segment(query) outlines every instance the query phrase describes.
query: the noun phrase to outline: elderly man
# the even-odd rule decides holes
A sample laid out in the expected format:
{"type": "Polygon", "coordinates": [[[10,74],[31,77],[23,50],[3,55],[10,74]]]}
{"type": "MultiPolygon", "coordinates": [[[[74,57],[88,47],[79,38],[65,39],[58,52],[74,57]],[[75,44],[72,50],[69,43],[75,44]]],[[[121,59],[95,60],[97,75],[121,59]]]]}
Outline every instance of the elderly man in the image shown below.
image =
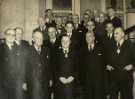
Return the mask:
{"type": "Polygon", "coordinates": [[[82,47],[81,51],[80,62],[81,60],[80,65],[81,82],[82,83],[84,91],[84,99],[104,99],[104,74],[105,68],[103,52],[102,48],[99,43],[95,42],[95,37],[93,32],[89,31],[86,33],[85,40],[85,45],[86,46],[82,47]]]}
{"type": "Polygon", "coordinates": [[[38,21],[38,25],[39,25],[35,30],[34,28],[33,32],[38,31],[42,32],[43,34],[43,36],[44,40],[48,40],[48,36],[46,23],[44,18],[43,17],[39,17],[38,21]]]}
{"type": "Polygon", "coordinates": [[[10,28],[5,31],[5,41],[4,43],[0,45],[0,53],[1,51],[0,58],[0,63],[1,69],[0,69],[2,74],[0,75],[2,75],[0,79],[2,80],[1,82],[2,88],[1,88],[3,95],[0,96],[5,96],[1,99],[24,99],[26,94],[24,94],[27,89],[26,85],[27,77],[26,68],[28,65],[28,60],[29,56],[28,51],[24,51],[23,49],[18,49],[15,45],[15,30],[10,28]]]}
{"type": "Polygon", "coordinates": [[[108,20],[111,21],[114,27],[114,28],[119,27],[123,26],[122,25],[122,22],[120,18],[116,16],[116,13],[114,9],[113,8],[109,8],[108,11],[108,20]]]}
{"type": "Polygon", "coordinates": [[[108,63],[107,68],[107,69],[110,73],[110,78],[111,82],[110,87],[111,91],[110,92],[110,99],[118,99],[118,94],[120,91],[120,99],[133,99],[132,89],[133,87],[133,69],[135,65],[135,57],[134,46],[130,41],[126,40],[125,39],[125,35],[124,31],[121,27],[117,27],[114,31],[114,40],[116,41],[115,46],[111,49],[113,49],[112,53],[110,53],[110,63],[108,63]]]}
{"type": "Polygon", "coordinates": [[[29,47],[29,43],[25,40],[23,40],[23,33],[24,33],[22,28],[20,27],[16,27],[15,30],[15,35],[16,33],[15,40],[15,44],[19,47],[20,46],[24,48],[25,47],[29,47]]]}
{"type": "Polygon", "coordinates": [[[32,35],[33,39],[33,45],[31,47],[31,53],[30,57],[31,57],[29,61],[30,61],[29,76],[29,81],[28,85],[30,96],[31,99],[49,99],[49,68],[48,70],[49,64],[49,59],[50,57],[48,48],[43,46],[43,36],[42,32],[38,31],[34,31],[32,35]]]}

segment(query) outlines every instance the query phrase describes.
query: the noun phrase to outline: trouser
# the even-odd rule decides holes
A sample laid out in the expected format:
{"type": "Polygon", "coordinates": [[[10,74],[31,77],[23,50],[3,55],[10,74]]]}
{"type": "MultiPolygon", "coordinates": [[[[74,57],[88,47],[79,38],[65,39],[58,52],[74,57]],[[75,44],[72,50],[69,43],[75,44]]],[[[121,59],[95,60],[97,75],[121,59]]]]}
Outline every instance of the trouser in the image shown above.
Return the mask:
{"type": "Polygon", "coordinates": [[[110,90],[110,99],[118,99],[119,94],[120,92],[120,99],[133,99],[133,94],[132,90],[133,86],[133,80],[120,80],[118,81],[112,81],[110,87],[111,87],[110,90]]]}
{"type": "Polygon", "coordinates": [[[88,81],[90,82],[86,84],[84,90],[85,88],[84,92],[85,90],[84,95],[85,93],[84,98],[85,99],[104,99],[104,94],[105,96],[104,91],[104,85],[103,81],[88,81]]]}

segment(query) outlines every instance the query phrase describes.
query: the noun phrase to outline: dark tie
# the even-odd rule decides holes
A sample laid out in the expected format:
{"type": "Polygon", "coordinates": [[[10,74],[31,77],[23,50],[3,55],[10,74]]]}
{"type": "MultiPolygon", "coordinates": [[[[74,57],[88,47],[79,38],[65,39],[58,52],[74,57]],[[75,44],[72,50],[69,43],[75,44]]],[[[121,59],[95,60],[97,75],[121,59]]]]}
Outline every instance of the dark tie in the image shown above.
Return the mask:
{"type": "Polygon", "coordinates": [[[37,51],[39,55],[41,52],[40,48],[39,47],[37,51]]]}
{"type": "Polygon", "coordinates": [[[119,42],[118,44],[117,42],[117,47],[120,48],[121,47],[119,42]]]}

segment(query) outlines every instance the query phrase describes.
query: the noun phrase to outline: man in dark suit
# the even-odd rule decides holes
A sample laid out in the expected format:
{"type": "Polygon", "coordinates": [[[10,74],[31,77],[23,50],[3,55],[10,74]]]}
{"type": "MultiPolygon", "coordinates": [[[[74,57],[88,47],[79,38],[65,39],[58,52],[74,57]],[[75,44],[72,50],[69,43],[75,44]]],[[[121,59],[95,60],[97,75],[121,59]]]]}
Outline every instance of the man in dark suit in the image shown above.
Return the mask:
{"type": "Polygon", "coordinates": [[[106,29],[105,27],[106,31],[105,36],[103,42],[103,46],[105,54],[107,64],[108,62],[109,64],[109,60],[111,58],[107,55],[111,55],[108,53],[112,53],[112,50],[114,46],[115,41],[114,38],[114,28],[112,23],[110,22],[109,21],[106,25],[106,29]]]}
{"type": "Polygon", "coordinates": [[[24,79],[23,87],[24,89],[24,94],[27,99],[28,97],[28,92],[27,91],[28,87],[27,89],[28,78],[27,69],[29,68],[27,68],[29,64],[28,59],[29,61],[30,47],[29,43],[25,40],[23,40],[23,29],[21,27],[17,27],[13,30],[15,30],[15,42],[14,42],[16,49],[16,53],[19,55],[17,63],[19,66],[20,64],[22,68],[20,68],[24,73],[25,74],[21,73],[25,76],[24,79]],[[24,68],[24,72],[23,70],[24,68]]]}
{"type": "Polygon", "coordinates": [[[76,61],[77,61],[75,57],[76,57],[76,55],[74,51],[70,46],[71,42],[70,37],[65,34],[65,35],[62,36],[61,43],[61,47],[59,47],[55,57],[56,59],[56,63],[54,68],[55,72],[54,87],[54,99],[64,99],[62,98],[69,99],[76,99],[75,96],[75,86],[77,79],[77,68],[76,70],[77,66],[78,66],[76,61]]]}
{"type": "Polygon", "coordinates": [[[38,22],[39,27],[37,27],[37,28],[33,30],[33,32],[38,31],[42,32],[43,34],[43,36],[44,40],[48,40],[48,35],[47,30],[48,26],[47,28],[45,20],[43,17],[39,17],[38,22]]]}
{"type": "Polygon", "coordinates": [[[52,9],[46,9],[44,13],[44,17],[46,21],[46,26],[49,27],[51,26],[56,27],[55,18],[53,14],[53,13],[52,9]]]}
{"type": "Polygon", "coordinates": [[[49,59],[50,57],[48,48],[43,46],[43,36],[42,32],[38,31],[34,31],[36,32],[33,32],[33,45],[31,47],[31,54],[30,63],[29,74],[30,72],[29,81],[30,79],[28,86],[30,95],[30,99],[49,99],[49,79],[50,81],[49,76],[49,59]]]}
{"type": "Polygon", "coordinates": [[[81,60],[80,58],[81,63],[80,70],[81,74],[81,78],[84,89],[84,98],[89,99],[104,99],[104,73],[105,69],[103,53],[101,46],[96,42],[95,43],[95,38],[94,33],[89,31],[89,32],[86,33],[86,42],[85,46],[81,49],[81,60]]]}
{"type": "Polygon", "coordinates": [[[96,22],[95,20],[95,31],[97,38],[98,41],[102,43],[104,38],[105,38],[105,31],[106,33],[105,29],[106,23],[106,18],[105,13],[102,12],[102,14],[100,11],[99,16],[99,22],[96,22]]]}
{"type": "MultiPolygon", "coordinates": [[[[63,25],[61,24],[63,24],[62,21],[62,17],[59,16],[55,18],[56,25],[56,29],[57,31],[56,35],[58,38],[63,34],[65,30],[63,25]]],[[[53,27],[52,25],[51,27],[53,27]]]]}
{"type": "MultiPolygon", "coordinates": [[[[45,46],[47,46],[49,50],[50,54],[50,68],[49,66],[51,74],[49,75],[53,83],[54,73],[54,67],[56,64],[56,58],[55,60],[56,55],[55,57],[58,46],[59,48],[60,42],[60,41],[58,37],[56,37],[56,32],[57,32],[55,27],[49,27],[48,30],[49,40],[46,40],[45,42],[45,46]]],[[[49,91],[53,91],[53,87],[51,83],[51,89],[50,87],[51,90],[49,91]]]]}
{"type": "Polygon", "coordinates": [[[79,16],[77,14],[73,14],[75,15],[72,15],[72,19],[74,27],[74,30],[73,30],[76,34],[78,41],[78,48],[80,48],[83,44],[83,35],[85,34],[85,30],[81,25],[79,21],[79,16]]]}
{"type": "Polygon", "coordinates": [[[0,69],[2,74],[0,75],[2,75],[0,79],[2,80],[1,82],[2,88],[0,90],[2,90],[3,95],[0,96],[5,96],[1,99],[22,99],[26,98],[24,93],[25,93],[26,89],[27,91],[26,84],[26,67],[28,66],[27,61],[28,63],[28,51],[24,51],[23,49],[19,49],[15,46],[14,41],[15,43],[15,33],[14,29],[7,29],[5,32],[5,41],[4,43],[0,45],[0,53],[1,51],[0,58],[0,63],[1,69],[0,69]]]}
{"type": "Polygon", "coordinates": [[[15,40],[15,44],[19,46],[23,46],[21,47],[25,48],[29,47],[29,43],[25,40],[23,40],[23,29],[20,27],[16,27],[15,30],[15,35],[16,33],[15,40]]]}
{"type": "Polygon", "coordinates": [[[72,21],[68,21],[66,24],[65,29],[65,34],[68,35],[71,40],[71,44],[73,48],[74,47],[76,49],[77,49],[79,45],[78,44],[79,41],[78,36],[77,32],[78,34],[78,32],[74,30],[73,22],[72,21]]]}
{"type": "Polygon", "coordinates": [[[113,8],[109,8],[108,11],[108,21],[111,21],[114,27],[114,28],[119,27],[123,26],[122,25],[122,22],[120,18],[116,16],[116,13],[113,8]]]}
{"type": "MultiPolygon", "coordinates": [[[[103,45],[105,60],[106,64],[110,63],[111,59],[110,56],[111,58],[110,54],[111,55],[110,53],[112,53],[115,43],[114,38],[114,28],[112,23],[111,22],[107,22],[105,29],[106,29],[105,36],[103,41],[103,45]]],[[[109,87],[110,84],[108,83],[110,83],[109,76],[110,73],[108,71],[104,72],[106,73],[105,76],[105,80],[106,78],[105,82],[106,96],[108,96],[110,90],[109,87]]]]}
{"type": "Polygon", "coordinates": [[[121,27],[117,27],[114,32],[114,38],[116,42],[114,47],[113,50],[113,51],[110,56],[111,61],[110,62],[107,66],[107,70],[110,71],[111,88],[110,97],[110,99],[118,99],[118,94],[120,91],[120,99],[133,99],[132,89],[133,87],[133,70],[135,63],[135,58],[134,45],[129,41],[125,40],[125,35],[124,31],[121,27]]]}

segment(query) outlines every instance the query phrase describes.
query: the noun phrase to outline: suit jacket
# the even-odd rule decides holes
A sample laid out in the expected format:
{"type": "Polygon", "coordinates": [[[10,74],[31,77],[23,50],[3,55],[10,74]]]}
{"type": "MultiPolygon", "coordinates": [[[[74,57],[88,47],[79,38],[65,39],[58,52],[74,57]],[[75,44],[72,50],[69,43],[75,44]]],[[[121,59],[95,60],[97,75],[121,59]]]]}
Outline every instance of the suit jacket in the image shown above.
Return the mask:
{"type": "Polygon", "coordinates": [[[76,54],[73,49],[70,49],[68,54],[67,57],[65,55],[62,49],[63,48],[59,48],[57,51],[56,56],[56,65],[54,69],[55,69],[55,79],[57,84],[60,85],[62,84],[59,82],[59,77],[66,77],[66,78],[70,76],[71,76],[75,77],[76,81],[78,79],[77,76],[78,73],[77,72],[78,68],[77,70],[78,66],[77,62],[78,63],[76,56],[76,54]]]}
{"type": "MultiPolygon", "coordinates": [[[[111,53],[112,53],[115,45],[114,35],[112,35],[112,38],[109,38],[106,34],[104,40],[103,40],[103,50],[104,50],[104,55],[105,55],[105,62],[106,62],[106,64],[109,64],[111,60],[110,60],[111,59],[111,56],[110,55],[111,55],[111,53]]],[[[107,34],[107,33],[106,33],[107,34]]]]}
{"type": "Polygon", "coordinates": [[[81,49],[81,54],[80,58],[81,64],[80,69],[82,84],[86,84],[86,85],[90,83],[88,82],[95,81],[103,81],[104,79],[104,73],[105,69],[104,58],[103,52],[101,46],[97,43],[95,43],[95,46],[93,50],[89,51],[87,45],[81,49]]]}
{"type": "Polygon", "coordinates": [[[105,33],[106,33],[105,29],[106,21],[102,23],[95,22],[95,31],[94,29],[96,39],[97,41],[102,43],[105,37],[105,33]]]}
{"type": "Polygon", "coordinates": [[[49,67],[51,74],[50,73],[50,78],[53,79],[54,75],[54,70],[55,72],[54,68],[56,64],[56,58],[55,60],[57,50],[59,46],[59,41],[57,38],[53,45],[50,41],[51,40],[46,40],[44,44],[45,44],[45,46],[49,49],[50,55],[50,67],[49,67]]]}
{"type": "Polygon", "coordinates": [[[110,65],[114,67],[114,70],[110,72],[111,76],[111,79],[114,80],[130,80],[128,79],[132,80],[133,78],[133,70],[128,71],[124,70],[124,67],[130,64],[133,64],[131,65],[135,66],[135,58],[134,45],[129,41],[125,40],[121,47],[120,48],[120,52],[118,55],[117,51],[118,49],[116,45],[115,46],[112,54],[111,55],[111,61],[110,65]]]}
{"type": "Polygon", "coordinates": [[[13,46],[12,50],[9,49],[6,43],[2,43],[4,44],[0,45],[0,53],[1,51],[0,58],[0,62],[1,68],[0,66],[1,73],[2,75],[0,79],[2,80],[1,85],[2,85],[2,89],[1,89],[3,93],[5,98],[2,99],[13,99],[11,98],[18,99],[24,99],[25,95],[24,97],[24,91],[22,87],[25,82],[26,84],[26,78],[27,80],[26,73],[26,68],[28,65],[28,60],[29,60],[28,58],[29,54],[28,50],[24,49],[18,49],[18,47],[14,46],[13,46]]]}
{"type": "Polygon", "coordinates": [[[40,54],[37,52],[34,46],[31,46],[31,54],[30,63],[29,74],[30,72],[29,81],[30,79],[28,86],[29,84],[29,88],[30,94],[31,99],[48,99],[49,97],[49,88],[48,90],[49,86],[49,61],[50,55],[49,57],[49,52],[48,48],[42,47],[41,50],[40,54]]]}
{"type": "Polygon", "coordinates": [[[15,41],[15,46],[16,46],[20,47],[24,49],[28,49],[30,46],[29,42],[25,40],[21,40],[20,45],[18,45],[15,41]]]}

